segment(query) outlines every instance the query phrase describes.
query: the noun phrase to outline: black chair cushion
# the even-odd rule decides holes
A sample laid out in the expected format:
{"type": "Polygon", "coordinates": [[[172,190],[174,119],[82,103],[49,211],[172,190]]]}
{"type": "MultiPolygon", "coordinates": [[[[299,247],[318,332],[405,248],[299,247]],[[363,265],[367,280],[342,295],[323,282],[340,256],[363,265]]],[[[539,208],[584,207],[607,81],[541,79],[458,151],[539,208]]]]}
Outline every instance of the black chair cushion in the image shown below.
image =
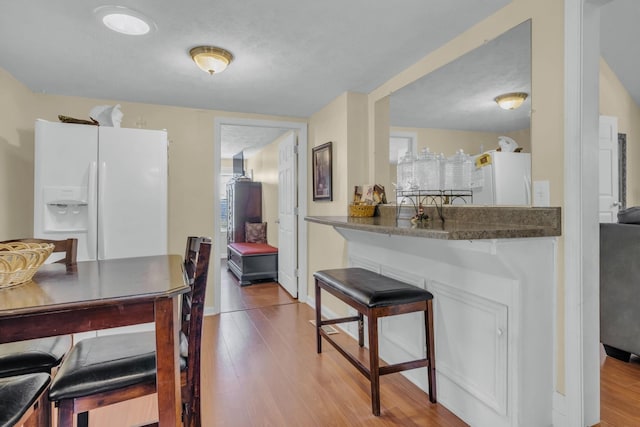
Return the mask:
{"type": "MultiPolygon", "coordinates": [[[[130,333],[101,336],[80,341],[76,344],[60,367],[52,382],[49,393],[50,400],[54,401],[91,395],[98,393],[120,389],[132,385],[155,382],[156,371],[155,332],[148,332],[130,333]]],[[[186,365],[186,360],[181,356],[180,365],[182,370],[186,365]]]]}
{"type": "Polygon", "coordinates": [[[396,305],[429,300],[434,297],[431,293],[423,289],[362,268],[344,268],[342,269],[323,270],[314,273],[314,277],[318,279],[352,299],[372,308],[396,305]]]}
{"type": "Polygon", "coordinates": [[[35,402],[48,385],[50,380],[49,374],[43,373],[30,374],[4,378],[0,378],[0,427],[13,427],[35,402]]]}
{"type": "Polygon", "coordinates": [[[72,340],[71,336],[66,335],[64,336],[52,337],[0,344],[0,377],[5,377],[40,372],[49,373],[53,367],[57,366],[67,351],[71,348],[72,340]]]}

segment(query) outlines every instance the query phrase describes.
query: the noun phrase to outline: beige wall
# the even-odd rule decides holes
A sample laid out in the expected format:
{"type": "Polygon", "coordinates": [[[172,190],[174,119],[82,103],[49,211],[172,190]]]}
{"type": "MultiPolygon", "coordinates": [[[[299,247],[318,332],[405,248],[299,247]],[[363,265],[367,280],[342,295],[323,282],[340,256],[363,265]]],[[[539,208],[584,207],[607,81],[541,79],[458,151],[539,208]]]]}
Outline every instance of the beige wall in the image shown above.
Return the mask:
{"type": "MultiPolygon", "coordinates": [[[[366,178],[366,159],[366,96],[356,94],[344,93],[310,118],[309,125],[308,169],[310,174],[312,170],[312,148],[331,141],[333,161],[332,175],[333,201],[313,202],[312,179],[308,180],[308,216],[329,215],[347,215],[353,183],[363,183],[366,178]]],[[[323,269],[347,266],[346,242],[333,228],[323,225],[308,223],[308,266],[307,289],[308,295],[313,295],[313,272],[323,269]]],[[[323,307],[327,302],[327,307],[337,313],[344,313],[346,307],[334,298],[323,296],[323,307]]]]}
{"type": "Polygon", "coordinates": [[[431,152],[442,153],[447,157],[456,153],[460,148],[467,154],[479,154],[481,149],[486,150],[496,149],[498,146],[498,137],[503,135],[513,138],[523,150],[523,152],[531,152],[530,134],[529,129],[505,133],[466,131],[442,129],[424,128],[392,127],[390,131],[412,132],[417,135],[417,145],[418,151],[428,146],[431,152]]]}
{"type": "Polygon", "coordinates": [[[33,235],[33,168],[34,130],[33,116],[30,110],[33,97],[32,92],[0,67],[0,240],[16,238],[33,235]]]}
{"type": "MultiPolygon", "coordinates": [[[[368,180],[368,175],[369,165],[366,151],[368,139],[367,130],[367,95],[349,92],[347,95],[347,149],[348,161],[345,203],[348,205],[353,199],[354,186],[375,183],[368,180]]],[[[349,208],[345,206],[344,213],[349,208]]]]}
{"type": "Polygon", "coordinates": [[[627,207],[640,205],[640,108],[631,97],[618,78],[605,61],[601,58],[600,65],[600,115],[614,116],[618,118],[618,132],[627,134],[627,207]]]}
{"type": "MultiPolygon", "coordinates": [[[[214,146],[219,143],[214,138],[214,119],[219,116],[301,122],[306,122],[302,119],[204,110],[107,100],[37,94],[32,93],[6,72],[0,69],[0,93],[3,97],[0,108],[0,173],[0,239],[32,234],[33,225],[33,162],[34,122],[38,117],[56,122],[59,114],[80,118],[87,118],[91,108],[97,105],[120,103],[124,114],[122,127],[142,127],[150,129],[167,129],[169,141],[169,221],[168,232],[170,253],[183,254],[186,235],[213,235],[213,217],[214,213],[213,186],[218,184],[218,177],[214,168],[214,146]]],[[[211,307],[213,292],[208,292],[207,305],[211,307]]]]}

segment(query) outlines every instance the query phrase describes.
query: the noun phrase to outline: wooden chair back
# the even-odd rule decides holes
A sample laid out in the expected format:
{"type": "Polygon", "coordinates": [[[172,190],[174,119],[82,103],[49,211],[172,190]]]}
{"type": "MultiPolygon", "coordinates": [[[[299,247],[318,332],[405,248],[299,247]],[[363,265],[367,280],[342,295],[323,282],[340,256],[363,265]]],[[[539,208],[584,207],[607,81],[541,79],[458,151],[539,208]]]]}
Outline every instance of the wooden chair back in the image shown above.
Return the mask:
{"type": "Polygon", "coordinates": [[[71,238],[59,240],[32,238],[21,238],[19,239],[13,239],[1,242],[2,243],[14,242],[16,241],[26,243],[48,243],[54,245],[53,253],[65,253],[65,257],[55,262],[58,263],[64,264],[68,267],[73,266],[77,263],[77,252],[78,238],[71,238]]]}
{"type": "Polygon", "coordinates": [[[196,238],[190,237],[187,244],[187,252],[185,256],[185,268],[191,284],[191,291],[183,297],[183,333],[187,336],[188,348],[188,353],[186,375],[186,380],[182,389],[184,408],[184,426],[197,427],[201,426],[201,390],[201,351],[202,329],[204,314],[204,308],[210,258],[211,254],[211,239],[200,237],[196,238]],[[190,276],[190,271],[194,272],[190,276]]]}

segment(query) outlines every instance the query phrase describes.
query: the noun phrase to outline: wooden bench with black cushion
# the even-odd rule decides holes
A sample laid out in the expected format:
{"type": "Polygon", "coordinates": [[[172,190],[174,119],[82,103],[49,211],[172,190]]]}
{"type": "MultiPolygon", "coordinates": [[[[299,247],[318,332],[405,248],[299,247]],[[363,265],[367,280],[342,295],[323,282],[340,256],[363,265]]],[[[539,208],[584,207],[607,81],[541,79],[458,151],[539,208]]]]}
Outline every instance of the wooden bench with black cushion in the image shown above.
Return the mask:
{"type": "Polygon", "coordinates": [[[321,353],[321,338],[323,337],[328,341],[362,373],[371,381],[372,413],[380,416],[380,405],[379,376],[422,367],[428,367],[428,392],[430,402],[436,403],[435,351],[434,346],[432,302],[433,296],[430,292],[412,285],[360,268],[345,268],[341,269],[324,270],[314,273],[315,283],[317,352],[321,353]],[[425,358],[381,367],[379,363],[377,318],[417,311],[424,311],[427,354],[425,358]],[[360,347],[364,347],[364,332],[363,315],[368,317],[369,352],[369,367],[339,346],[322,328],[321,326],[354,321],[358,321],[359,343],[360,347]],[[358,311],[358,316],[321,320],[321,292],[322,288],[358,311]]]}
{"type": "Polygon", "coordinates": [[[251,284],[252,281],[264,279],[272,279],[277,282],[278,274],[278,248],[272,246],[264,243],[255,243],[237,242],[228,244],[228,268],[237,278],[242,286],[251,284]]]}

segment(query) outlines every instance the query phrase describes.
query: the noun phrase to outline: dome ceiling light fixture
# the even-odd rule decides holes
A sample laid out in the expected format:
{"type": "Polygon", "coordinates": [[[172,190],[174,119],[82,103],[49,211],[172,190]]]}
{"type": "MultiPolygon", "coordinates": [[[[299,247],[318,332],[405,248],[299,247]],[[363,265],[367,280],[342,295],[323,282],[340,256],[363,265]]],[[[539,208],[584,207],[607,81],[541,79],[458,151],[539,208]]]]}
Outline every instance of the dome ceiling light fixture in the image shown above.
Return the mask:
{"type": "Polygon", "coordinates": [[[513,92],[500,95],[494,98],[495,102],[503,109],[508,110],[512,110],[517,108],[521,106],[528,96],[528,94],[523,92],[513,92]]]}
{"type": "Polygon", "coordinates": [[[155,29],[155,24],[148,18],[139,12],[130,9],[122,6],[102,6],[95,9],[94,12],[105,26],[111,30],[123,34],[128,35],[139,36],[147,34],[155,29]]]}
{"type": "Polygon", "coordinates": [[[232,54],[226,50],[218,47],[210,46],[199,46],[191,49],[190,54],[193,60],[199,68],[211,75],[220,73],[224,71],[234,58],[232,54]]]}

